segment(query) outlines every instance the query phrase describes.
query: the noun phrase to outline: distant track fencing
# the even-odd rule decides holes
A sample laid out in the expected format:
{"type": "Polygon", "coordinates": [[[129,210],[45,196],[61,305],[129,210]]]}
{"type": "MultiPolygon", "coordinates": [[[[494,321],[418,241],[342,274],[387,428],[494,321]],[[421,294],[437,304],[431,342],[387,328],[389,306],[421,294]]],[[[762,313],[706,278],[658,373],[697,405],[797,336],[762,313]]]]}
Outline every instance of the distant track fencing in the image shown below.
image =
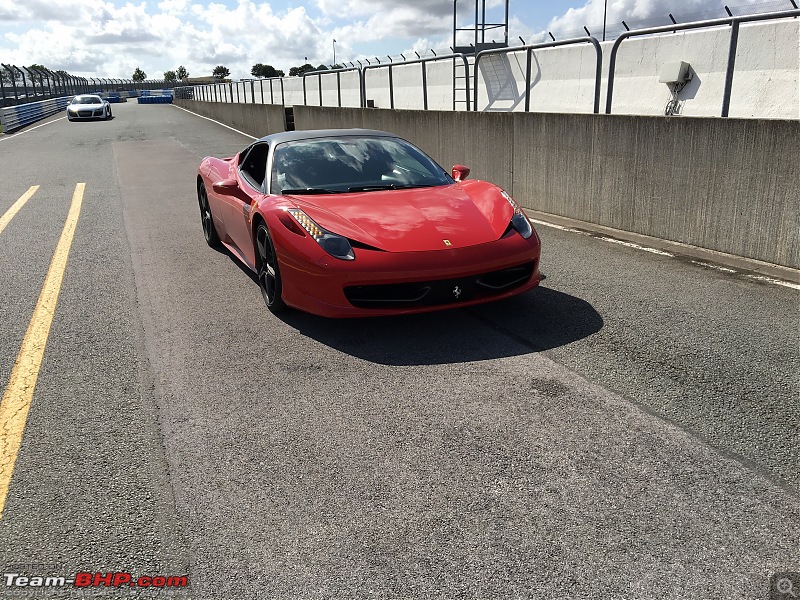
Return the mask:
{"type": "Polygon", "coordinates": [[[167,82],[163,80],[148,80],[137,82],[131,79],[91,78],[77,76],[61,71],[54,71],[38,66],[19,67],[0,63],[0,107],[24,104],[85,93],[101,93],[106,94],[132,92],[147,90],[169,89],[175,86],[175,82],[167,82]]]}

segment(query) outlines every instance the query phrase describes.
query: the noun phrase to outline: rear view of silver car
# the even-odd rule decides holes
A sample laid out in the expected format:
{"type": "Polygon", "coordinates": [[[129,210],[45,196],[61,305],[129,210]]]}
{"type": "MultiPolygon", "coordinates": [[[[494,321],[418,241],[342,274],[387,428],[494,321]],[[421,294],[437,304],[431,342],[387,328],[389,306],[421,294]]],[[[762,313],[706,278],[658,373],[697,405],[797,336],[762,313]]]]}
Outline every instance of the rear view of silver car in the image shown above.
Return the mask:
{"type": "Polygon", "coordinates": [[[80,120],[101,119],[108,120],[112,118],[112,114],[110,104],[98,95],[80,95],[73,98],[67,108],[67,118],[71,121],[80,120]]]}

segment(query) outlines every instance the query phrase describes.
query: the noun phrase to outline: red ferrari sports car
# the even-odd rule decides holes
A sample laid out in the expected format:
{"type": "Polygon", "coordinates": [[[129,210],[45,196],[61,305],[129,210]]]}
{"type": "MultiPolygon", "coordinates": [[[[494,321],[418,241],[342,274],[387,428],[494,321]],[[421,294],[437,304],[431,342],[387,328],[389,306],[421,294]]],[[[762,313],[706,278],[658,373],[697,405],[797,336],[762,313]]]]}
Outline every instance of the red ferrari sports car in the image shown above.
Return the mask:
{"type": "Polygon", "coordinates": [[[205,157],[198,168],[197,191],[204,234],[209,246],[224,245],[257,275],[265,303],[274,312],[289,306],[322,316],[339,317],[403,314],[481,303],[521,293],[539,284],[540,239],[519,205],[505,191],[485,181],[465,181],[470,169],[456,164],[451,176],[418,148],[391,133],[360,129],[284,132],[260,138],[232,158],[205,157]]]}

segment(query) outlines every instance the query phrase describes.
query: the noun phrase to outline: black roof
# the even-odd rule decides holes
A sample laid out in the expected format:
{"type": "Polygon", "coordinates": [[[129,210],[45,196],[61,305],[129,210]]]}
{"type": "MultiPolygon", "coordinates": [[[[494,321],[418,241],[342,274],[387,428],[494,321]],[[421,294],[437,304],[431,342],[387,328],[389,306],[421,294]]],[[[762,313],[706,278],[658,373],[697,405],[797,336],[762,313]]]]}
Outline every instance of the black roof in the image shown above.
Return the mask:
{"type": "Polygon", "coordinates": [[[322,129],[320,130],[304,130],[281,132],[268,135],[261,138],[257,141],[267,141],[273,143],[331,137],[358,136],[391,137],[400,137],[395,134],[377,130],[363,129],[322,129]]]}

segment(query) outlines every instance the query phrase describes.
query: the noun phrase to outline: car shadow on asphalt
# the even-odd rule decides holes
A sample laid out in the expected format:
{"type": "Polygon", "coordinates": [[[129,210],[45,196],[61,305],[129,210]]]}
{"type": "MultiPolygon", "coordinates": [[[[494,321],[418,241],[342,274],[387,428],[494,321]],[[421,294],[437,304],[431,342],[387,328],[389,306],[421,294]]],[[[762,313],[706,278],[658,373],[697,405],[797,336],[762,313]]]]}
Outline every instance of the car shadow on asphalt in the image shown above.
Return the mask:
{"type": "Polygon", "coordinates": [[[277,316],[303,334],[343,353],[378,364],[404,366],[458,363],[495,359],[545,351],[571,343],[594,334],[603,327],[603,319],[587,301],[541,286],[520,296],[479,306],[450,309],[437,312],[403,316],[348,319],[329,319],[291,310],[277,316]]]}
{"type": "MultiPolygon", "coordinates": [[[[398,366],[445,364],[487,360],[541,352],[560,347],[590,336],[602,329],[605,321],[590,303],[580,298],[551,289],[541,284],[533,290],[511,298],[476,306],[412,315],[335,319],[321,317],[289,308],[275,316],[304,335],[348,355],[379,364],[398,366]]],[[[257,276],[241,263],[228,249],[223,247],[217,250],[226,255],[258,287],[257,276]]]]}

